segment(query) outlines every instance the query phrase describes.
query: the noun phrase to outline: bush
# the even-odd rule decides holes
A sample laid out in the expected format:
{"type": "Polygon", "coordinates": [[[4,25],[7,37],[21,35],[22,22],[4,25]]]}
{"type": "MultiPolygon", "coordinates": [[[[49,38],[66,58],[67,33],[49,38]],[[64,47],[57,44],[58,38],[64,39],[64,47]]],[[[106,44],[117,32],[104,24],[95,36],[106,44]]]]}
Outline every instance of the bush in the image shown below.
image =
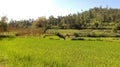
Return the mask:
{"type": "Polygon", "coordinates": [[[117,32],[117,28],[115,27],[116,28],[112,28],[112,32],[115,33],[117,32]]]}
{"type": "Polygon", "coordinates": [[[115,37],[120,37],[120,34],[116,34],[115,37]]]}
{"type": "Polygon", "coordinates": [[[7,38],[11,36],[5,35],[0,35],[0,38],[7,38]]]}
{"type": "Polygon", "coordinates": [[[116,29],[119,30],[120,30],[120,23],[117,23],[115,26],[116,29]]]}
{"type": "Polygon", "coordinates": [[[86,35],[88,36],[86,37],[106,37],[109,36],[104,33],[99,34],[95,33],[90,33],[86,35]]]}
{"type": "Polygon", "coordinates": [[[72,34],[76,37],[79,37],[79,34],[77,33],[72,34]]]}
{"type": "Polygon", "coordinates": [[[65,40],[65,36],[59,33],[56,33],[55,35],[65,40]]]}
{"type": "Polygon", "coordinates": [[[15,38],[13,36],[7,35],[0,35],[0,40],[4,39],[5,38],[10,38],[11,41],[11,38],[15,38]]]}
{"type": "Polygon", "coordinates": [[[92,33],[87,34],[87,37],[97,37],[95,33],[94,32],[92,33]]]}
{"type": "Polygon", "coordinates": [[[86,39],[79,37],[81,38],[73,38],[70,40],[84,40],[86,39]]]}

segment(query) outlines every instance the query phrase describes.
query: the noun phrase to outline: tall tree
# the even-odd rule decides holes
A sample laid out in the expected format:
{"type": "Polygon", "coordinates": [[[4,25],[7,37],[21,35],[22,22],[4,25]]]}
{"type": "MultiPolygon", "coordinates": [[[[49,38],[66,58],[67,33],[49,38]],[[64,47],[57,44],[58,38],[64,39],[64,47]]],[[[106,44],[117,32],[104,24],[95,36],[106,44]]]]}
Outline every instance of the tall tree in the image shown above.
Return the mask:
{"type": "Polygon", "coordinates": [[[1,17],[0,24],[0,28],[1,32],[7,31],[7,20],[8,20],[6,16],[2,16],[4,17],[1,17]]]}
{"type": "Polygon", "coordinates": [[[45,17],[40,17],[34,21],[32,25],[33,25],[33,27],[37,28],[41,28],[43,32],[42,31],[43,35],[49,28],[48,21],[45,17]]]}

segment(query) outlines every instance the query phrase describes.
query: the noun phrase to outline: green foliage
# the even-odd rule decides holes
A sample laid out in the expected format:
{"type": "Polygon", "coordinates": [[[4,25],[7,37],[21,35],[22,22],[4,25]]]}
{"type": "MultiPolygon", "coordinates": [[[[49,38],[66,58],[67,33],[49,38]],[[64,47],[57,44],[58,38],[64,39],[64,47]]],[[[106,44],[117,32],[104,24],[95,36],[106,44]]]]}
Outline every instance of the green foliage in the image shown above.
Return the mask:
{"type": "Polygon", "coordinates": [[[93,26],[96,26],[92,28],[98,28],[99,27],[99,23],[97,22],[95,22],[93,26]]]}
{"type": "Polygon", "coordinates": [[[119,54],[120,56],[120,51],[119,40],[117,43],[116,38],[107,38],[102,40],[104,41],[101,41],[101,39],[95,39],[91,38],[91,42],[90,40],[79,41],[63,40],[58,40],[42,39],[38,37],[39,38],[32,37],[28,37],[30,38],[24,38],[6,39],[0,40],[0,64],[1,66],[10,67],[98,67],[102,66],[109,67],[118,67],[120,66],[119,62],[120,64],[119,58],[120,60],[119,54]],[[114,43],[113,39],[116,41],[114,43]],[[113,41],[110,41],[111,40],[113,41]]]}
{"type": "Polygon", "coordinates": [[[116,23],[120,22],[119,15],[120,17],[120,9],[110,8],[95,7],[95,8],[90,9],[87,11],[85,11],[81,13],[78,12],[77,14],[70,14],[66,16],[58,16],[56,19],[54,16],[50,16],[47,20],[45,17],[41,17],[37,19],[35,19],[35,21],[32,20],[32,22],[33,22],[35,23],[28,23],[31,21],[22,21],[17,22],[19,21],[13,21],[15,22],[8,24],[12,26],[12,25],[18,27],[16,26],[21,27],[25,27],[25,28],[30,26],[33,25],[33,26],[39,28],[37,27],[41,27],[46,26],[46,21],[49,28],[54,28],[69,29],[87,29],[85,28],[94,29],[113,29],[111,28],[115,25],[111,25],[111,23],[117,24],[116,23]]]}
{"type": "Polygon", "coordinates": [[[116,23],[115,28],[118,30],[120,30],[120,22],[118,23],[116,23]]]}
{"type": "Polygon", "coordinates": [[[47,19],[44,17],[40,17],[34,21],[32,25],[34,25],[32,26],[38,28],[41,27],[46,27],[48,22],[47,23],[47,19]]]}
{"type": "Polygon", "coordinates": [[[9,27],[22,28],[30,28],[32,26],[33,20],[34,19],[24,20],[19,20],[19,21],[11,19],[9,23],[9,27]]]}
{"type": "Polygon", "coordinates": [[[113,32],[116,33],[117,33],[118,30],[120,30],[120,23],[116,23],[114,27],[112,29],[113,32]]]}
{"type": "Polygon", "coordinates": [[[112,30],[113,33],[116,33],[117,32],[117,28],[115,26],[112,30]]]}
{"type": "Polygon", "coordinates": [[[7,31],[7,18],[8,17],[5,16],[1,17],[0,24],[0,31],[2,32],[7,31]]]}
{"type": "Polygon", "coordinates": [[[49,27],[47,19],[44,17],[40,17],[34,21],[32,25],[34,26],[32,27],[38,28],[42,28],[42,29],[43,33],[42,31],[43,35],[47,30],[49,27]]]}
{"type": "MultiPolygon", "coordinates": [[[[113,29],[111,33],[111,30],[101,30],[97,29],[99,30],[86,29],[81,30],[67,29],[68,30],[64,29],[66,30],[62,29],[57,29],[57,32],[59,32],[64,35],[69,34],[72,38],[73,36],[76,37],[120,37],[119,31],[120,32],[118,29],[117,32],[113,32],[113,29]]],[[[50,31],[49,29],[49,32],[53,32],[54,30],[55,29],[51,29],[50,31]]],[[[48,33],[48,32],[47,31],[47,33],[48,33]]]]}

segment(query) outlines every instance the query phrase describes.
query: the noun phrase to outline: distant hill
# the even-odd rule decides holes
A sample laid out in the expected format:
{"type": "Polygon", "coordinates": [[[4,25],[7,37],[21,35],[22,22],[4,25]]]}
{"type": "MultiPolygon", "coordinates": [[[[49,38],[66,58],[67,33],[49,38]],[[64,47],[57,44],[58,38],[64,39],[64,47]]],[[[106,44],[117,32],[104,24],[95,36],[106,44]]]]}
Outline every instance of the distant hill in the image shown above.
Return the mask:
{"type": "MultiPolygon", "coordinates": [[[[69,29],[110,29],[114,27],[116,25],[120,25],[120,9],[114,8],[108,8],[97,7],[90,9],[87,11],[85,11],[81,13],[78,12],[77,14],[70,14],[66,16],[58,16],[56,19],[54,16],[50,16],[47,20],[46,18],[47,21],[47,25],[50,27],[48,28],[54,28],[69,29]]],[[[10,21],[9,26],[16,27],[23,27],[28,28],[29,26],[29,28],[33,26],[37,26],[37,28],[42,26],[41,23],[43,21],[38,21],[42,18],[44,17],[39,17],[38,19],[32,20],[32,23],[31,20],[24,20],[18,21],[14,20],[10,21]],[[36,24],[38,25],[35,25],[36,24]]]]}

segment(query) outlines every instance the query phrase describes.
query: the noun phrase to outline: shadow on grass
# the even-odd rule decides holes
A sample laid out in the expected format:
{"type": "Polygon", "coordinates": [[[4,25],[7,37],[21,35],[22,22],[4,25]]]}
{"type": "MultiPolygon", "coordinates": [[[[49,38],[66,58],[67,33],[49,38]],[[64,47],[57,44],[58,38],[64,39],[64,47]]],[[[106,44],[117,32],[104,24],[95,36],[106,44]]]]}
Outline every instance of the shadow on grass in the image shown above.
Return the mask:
{"type": "Polygon", "coordinates": [[[6,38],[9,40],[11,40],[15,37],[14,36],[4,35],[0,35],[0,40],[2,40],[6,38]]]}

